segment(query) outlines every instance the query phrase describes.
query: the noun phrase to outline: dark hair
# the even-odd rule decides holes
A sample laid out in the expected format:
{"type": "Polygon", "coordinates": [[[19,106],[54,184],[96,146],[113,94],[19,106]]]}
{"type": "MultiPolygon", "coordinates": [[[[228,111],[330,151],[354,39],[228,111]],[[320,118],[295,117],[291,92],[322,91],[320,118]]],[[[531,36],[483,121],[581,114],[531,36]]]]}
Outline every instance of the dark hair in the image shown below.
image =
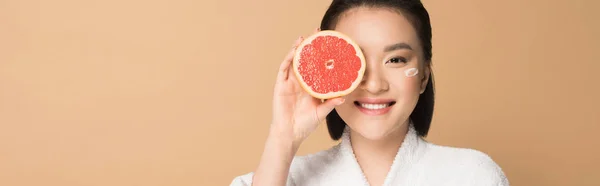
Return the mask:
{"type": "MultiPolygon", "coordinates": [[[[425,63],[427,68],[431,68],[432,48],[431,42],[432,34],[429,15],[420,0],[333,0],[326,12],[322,20],[320,27],[321,30],[333,30],[340,16],[347,10],[357,7],[372,7],[389,8],[401,12],[409,20],[416,31],[423,49],[425,63]]],[[[434,96],[433,73],[431,72],[424,92],[419,96],[419,100],[410,116],[413,126],[419,136],[426,136],[429,130],[433,114],[434,102],[434,96]]],[[[326,116],[327,127],[331,138],[335,140],[340,139],[346,126],[346,125],[335,109],[326,116]]]]}

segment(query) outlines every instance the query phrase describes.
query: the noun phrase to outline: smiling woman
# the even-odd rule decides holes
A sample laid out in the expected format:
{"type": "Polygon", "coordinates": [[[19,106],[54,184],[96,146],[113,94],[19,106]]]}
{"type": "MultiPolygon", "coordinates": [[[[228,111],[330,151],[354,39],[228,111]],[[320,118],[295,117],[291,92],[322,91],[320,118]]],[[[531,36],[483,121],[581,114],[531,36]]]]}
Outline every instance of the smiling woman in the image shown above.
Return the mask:
{"type": "MultiPolygon", "coordinates": [[[[431,40],[432,34],[428,12],[419,0],[334,0],[325,14],[321,23],[321,30],[334,30],[344,34],[356,42],[364,56],[366,63],[366,68],[362,80],[356,89],[343,97],[330,99],[322,103],[305,92],[291,73],[290,67],[295,48],[282,62],[275,88],[273,118],[271,128],[257,171],[236,177],[231,184],[235,186],[284,185],[449,185],[508,186],[508,181],[500,167],[485,153],[472,149],[436,145],[423,139],[428,133],[433,114],[434,98],[433,74],[431,70],[432,48],[431,40]],[[295,156],[300,144],[313,131],[321,120],[325,117],[331,138],[342,142],[332,148],[313,154],[302,156],[295,156]]],[[[302,41],[297,40],[295,46],[302,41]]]]}

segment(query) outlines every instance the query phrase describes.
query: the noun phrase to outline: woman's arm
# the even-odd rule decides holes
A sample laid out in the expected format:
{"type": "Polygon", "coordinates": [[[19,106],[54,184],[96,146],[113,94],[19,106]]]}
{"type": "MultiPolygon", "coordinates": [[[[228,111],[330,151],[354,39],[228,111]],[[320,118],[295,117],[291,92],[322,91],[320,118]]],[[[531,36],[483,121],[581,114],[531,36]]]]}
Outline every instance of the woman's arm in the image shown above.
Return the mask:
{"type": "Polygon", "coordinates": [[[294,145],[293,141],[290,137],[286,137],[275,134],[271,134],[267,139],[263,153],[258,167],[254,175],[252,185],[257,186],[265,185],[279,186],[289,185],[293,183],[287,183],[290,165],[298,149],[297,145],[294,145]]]}
{"type": "Polygon", "coordinates": [[[317,127],[336,106],[342,104],[344,100],[343,98],[337,98],[329,99],[323,102],[319,99],[313,97],[303,90],[295,76],[291,66],[296,49],[303,39],[301,36],[295,43],[291,50],[280,65],[275,85],[273,100],[273,118],[260,162],[250,181],[252,186],[279,186],[292,185],[289,180],[289,170],[293,159],[300,145],[317,127]]]}

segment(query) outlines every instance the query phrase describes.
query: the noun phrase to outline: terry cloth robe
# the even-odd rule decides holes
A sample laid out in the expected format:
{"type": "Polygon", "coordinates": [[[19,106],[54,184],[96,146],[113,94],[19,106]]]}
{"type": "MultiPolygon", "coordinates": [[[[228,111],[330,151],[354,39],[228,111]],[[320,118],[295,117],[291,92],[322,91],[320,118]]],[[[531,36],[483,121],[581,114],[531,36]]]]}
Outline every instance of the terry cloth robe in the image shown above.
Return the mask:
{"type": "MultiPolygon", "coordinates": [[[[426,141],[422,137],[418,136],[416,130],[410,125],[408,132],[396,155],[390,170],[385,179],[384,186],[508,186],[509,182],[500,167],[486,154],[478,150],[437,145],[426,141]]],[[[326,150],[303,156],[295,156],[291,164],[286,186],[365,186],[369,185],[354,155],[349,138],[349,130],[344,130],[340,143],[326,150]]],[[[229,186],[251,186],[253,171],[234,178],[229,186]]]]}

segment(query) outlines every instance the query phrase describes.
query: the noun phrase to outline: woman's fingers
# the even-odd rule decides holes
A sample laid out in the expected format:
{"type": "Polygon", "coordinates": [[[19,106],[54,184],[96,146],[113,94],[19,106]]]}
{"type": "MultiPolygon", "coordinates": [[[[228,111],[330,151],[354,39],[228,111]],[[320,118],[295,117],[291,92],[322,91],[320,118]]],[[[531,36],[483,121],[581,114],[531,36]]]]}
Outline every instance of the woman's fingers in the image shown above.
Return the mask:
{"type": "Polygon", "coordinates": [[[337,98],[329,99],[322,103],[317,106],[316,111],[316,116],[319,122],[323,121],[326,117],[335,107],[344,103],[345,99],[340,97],[337,98]]]}
{"type": "Polygon", "coordinates": [[[278,79],[281,80],[286,80],[288,77],[288,72],[290,67],[293,60],[294,55],[297,47],[299,45],[303,39],[303,37],[299,37],[294,43],[292,48],[286,56],[283,61],[280,65],[278,75],[278,79]]]}

